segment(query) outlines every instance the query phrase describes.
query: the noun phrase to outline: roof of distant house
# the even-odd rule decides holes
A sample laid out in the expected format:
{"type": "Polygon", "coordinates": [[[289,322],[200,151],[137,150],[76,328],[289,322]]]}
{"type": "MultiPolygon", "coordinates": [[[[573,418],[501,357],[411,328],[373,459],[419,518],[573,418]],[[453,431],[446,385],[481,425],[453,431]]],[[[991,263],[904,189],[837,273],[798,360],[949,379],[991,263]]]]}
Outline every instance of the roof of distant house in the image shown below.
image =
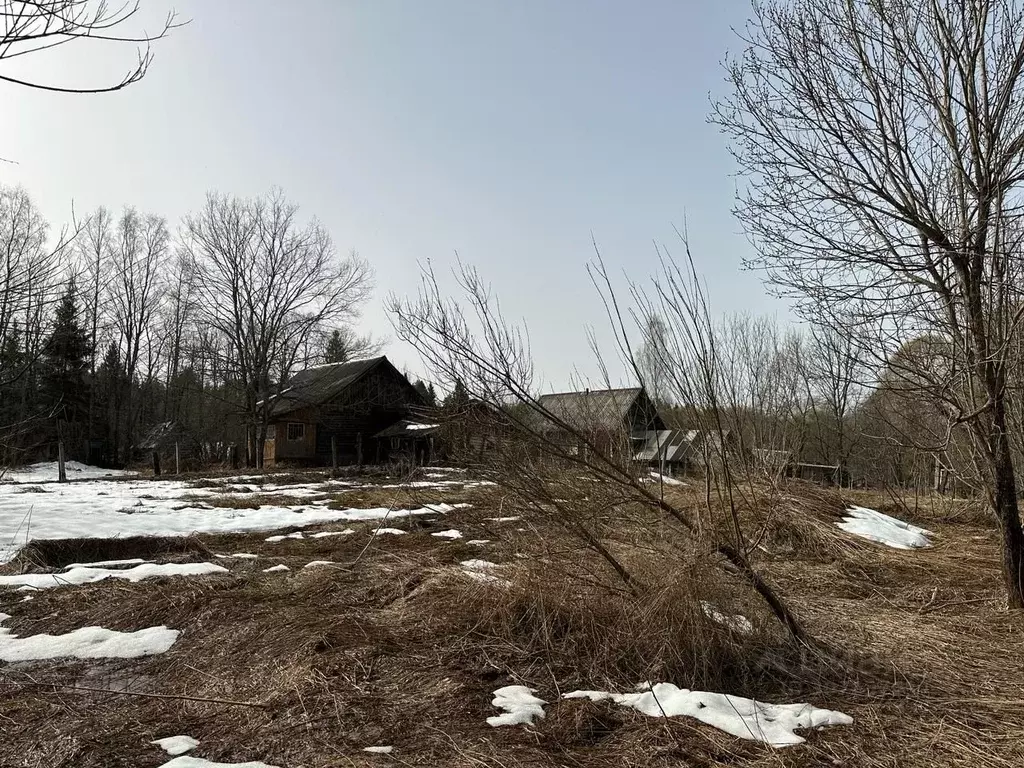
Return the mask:
{"type": "MultiPolygon", "coordinates": [[[[286,385],[271,408],[270,417],[277,417],[301,408],[323,404],[337,396],[379,366],[386,365],[394,368],[384,355],[372,358],[329,364],[317,365],[295,373],[287,380],[286,385]]],[[[399,376],[403,375],[395,369],[399,376]]]]}
{"type": "MultiPolygon", "coordinates": [[[[643,391],[640,387],[618,389],[590,390],[542,395],[538,400],[539,405],[554,417],[574,427],[614,429],[622,428],[627,415],[643,391]]],[[[547,429],[558,429],[556,425],[545,419],[547,429]]]]}

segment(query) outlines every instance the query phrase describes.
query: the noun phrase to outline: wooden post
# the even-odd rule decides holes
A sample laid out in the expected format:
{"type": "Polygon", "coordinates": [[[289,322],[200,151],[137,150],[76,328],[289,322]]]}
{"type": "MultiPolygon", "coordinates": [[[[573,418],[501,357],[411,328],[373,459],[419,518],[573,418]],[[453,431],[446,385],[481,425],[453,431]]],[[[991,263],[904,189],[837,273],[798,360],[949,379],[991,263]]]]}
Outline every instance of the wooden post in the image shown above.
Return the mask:
{"type": "Polygon", "coordinates": [[[357,466],[362,466],[363,462],[363,455],[362,436],[362,432],[357,433],[356,440],[356,456],[357,466]]]}
{"type": "Polygon", "coordinates": [[[232,443],[228,449],[228,458],[229,464],[232,469],[237,470],[239,466],[239,453],[237,444],[232,443]]]}
{"type": "Polygon", "coordinates": [[[154,450],[152,454],[154,477],[159,477],[161,474],[160,458],[158,450],[154,450]]]}
{"type": "Polygon", "coordinates": [[[58,420],[58,481],[62,483],[67,481],[65,457],[65,446],[62,432],[58,420]]]}
{"type": "Polygon", "coordinates": [[[176,440],[175,445],[175,474],[180,476],[180,449],[179,444],[176,440]]]}
{"type": "Polygon", "coordinates": [[[331,439],[331,446],[332,468],[336,470],[338,467],[337,440],[336,435],[332,434],[331,439]]]}

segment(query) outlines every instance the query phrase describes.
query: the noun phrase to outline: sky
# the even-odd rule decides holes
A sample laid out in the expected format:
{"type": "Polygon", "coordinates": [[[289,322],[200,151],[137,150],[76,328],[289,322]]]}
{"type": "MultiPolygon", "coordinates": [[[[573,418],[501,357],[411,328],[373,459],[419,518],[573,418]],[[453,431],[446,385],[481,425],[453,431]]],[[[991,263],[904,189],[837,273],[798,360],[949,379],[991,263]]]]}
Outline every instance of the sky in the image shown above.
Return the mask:
{"type": "MultiPolygon", "coordinates": [[[[771,314],[789,322],[787,306],[767,296],[758,274],[741,269],[743,260],[754,255],[731,211],[737,182],[725,138],[706,121],[712,98],[727,93],[722,64],[750,10],[748,0],[557,0],[289,0],[144,0],[139,24],[152,30],[171,8],[190,23],[154,45],[154,62],[142,82],[110,95],[63,95],[0,84],[5,116],[0,131],[0,184],[23,184],[55,227],[102,204],[115,210],[127,205],[166,216],[171,225],[202,204],[208,190],[251,197],[279,186],[304,214],[322,220],[342,254],[356,250],[376,271],[375,291],[359,327],[386,340],[385,353],[401,368],[422,371],[416,352],[395,339],[383,300],[416,292],[424,263],[446,277],[458,258],[480,269],[512,321],[527,325],[541,390],[568,389],[575,371],[587,379],[599,370],[586,340],[589,325],[614,359],[605,311],[585,272],[596,242],[612,273],[643,281],[657,270],[656,242],[681,255],[675,229],[685,227],[714,311],[771,314]]],[[[83,43],[1,64],[2,71],[62,86],[116,79],[135,62],[135,48],[83,43]]],[[[612,360],[614,384],[622,381],[612,360]]]]}

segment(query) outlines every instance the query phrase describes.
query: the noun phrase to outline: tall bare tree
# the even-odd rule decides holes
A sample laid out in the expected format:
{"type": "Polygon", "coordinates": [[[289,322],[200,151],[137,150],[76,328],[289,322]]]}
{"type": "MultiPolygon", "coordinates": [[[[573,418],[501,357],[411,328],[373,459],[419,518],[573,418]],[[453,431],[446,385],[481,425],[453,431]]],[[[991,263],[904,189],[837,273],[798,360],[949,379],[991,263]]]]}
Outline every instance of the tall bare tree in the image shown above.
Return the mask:
{"type": "Polygon", "coordinates": [[[150,44],[162,38],[178,25],[174,11],[170,11],[154,33],[131,31],[141,10],[141,1],[110,4],[104,0],[0,0],[0,81],[31,88],[67,93],[96,93],[120,90],[142,79],[145,75],[152,60],[150,44]],[[119,78],[90,85],[68,85],[44,82],[17,74],[11,65],[19,63],[24,57],[75,44],[80,47],[87,42],[136,46],[136,61],[119,78]]]}
{"type": "Polygon", "coordinates": [[[919,371],[945,405],[951,421],[968,425],[980,458],[991,506],[1001,530],[1003,567],[1010,606],[1024,609],[1024,536],[1020,520],[1014,446],[1007,416],[1012,395],[1007,385],[1008,358],[1024,311],[1021,277],[1021,188],[1024,183],[1024,10],[1017,0],[767,0],[759,2],[744,34],[745,52],[727,64],[733,94],[715,106],[712,118],[731,138],[733,151],[746,182],[737,211],[760,251],[757,263],[780,290],[797,298],[804,310],[872,340],[859,353],[883,358],[909,339],[928,333],[944,339],[950,364],[919,371]]]}
{"type": "Polygon", "coordinates": [[[185,220],[184,237],[197,277],[197,308],[201,319],[227,339],[228,365],[241,388],[241,409],[249,428],[249,460],[261,467],[270,411],[285,381],[325,330],[352,321],[370,293],[372,273],[368,264],[354,254],[340,259],[327,231],[316,219],[303,224],[297,220],[297,207],[287,201],[279,190],[252,200],[209,194],[205,207],[185,220]]]}
{"type": "Polygon", "coordinates": [[[164,219],[155,215],[144,215],[132,208],[126,208],[118,222],[108,264],[109,272],[109,300],[112,323],[118,335],[123,357],[126,383],[121,402],[123,411],[121,422],[126,440],[125,449],[129,448],[133,437],[136,377],[153,330],[165,289],[162,268],[170,253],[170,236],[164,219]]]}

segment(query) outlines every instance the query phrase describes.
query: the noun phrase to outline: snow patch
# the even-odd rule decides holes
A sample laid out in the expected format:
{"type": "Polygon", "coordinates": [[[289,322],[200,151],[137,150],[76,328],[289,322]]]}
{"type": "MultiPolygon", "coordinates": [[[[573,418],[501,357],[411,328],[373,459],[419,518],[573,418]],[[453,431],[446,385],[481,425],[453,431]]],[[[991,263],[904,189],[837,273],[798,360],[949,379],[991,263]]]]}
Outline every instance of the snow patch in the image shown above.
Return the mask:
{"type": "Polygon", "coordinates": [[[562,694],[565,699],[585,698],[595,701],[609,700],[652,717],[689,716],[739,738],[760,741],[779,748],[804,742],[804,738],[794,733],[794,729],[819,728],[831,725],[850,725],[854,719],[843,713],[814,707],[806,703],[786,704],[769,704],[746,698],[724,694],[683,689],[669,683],[658,683],[648,690],[635,693],[619,694],[602,691],[580,690],[562,694]]]}
{"type": "Polygon", "coordinates": [[[491,542],[490,540],[484,539],[476,539],[472,540],[468,540],[466,543],[470,545],[485,545],[491,542]]]}
{"type": "Polygon", "coordinates": [[[291,570],[287,565],[283,564],[278,564],[278,565],[267,568],[261,571],[265,573],[282,572],[291,570]]]}
{"type": "Polygon", "coordinates": [[[72,567],[65,572],[57,574],[47,573],[4,575],[0,576],[0,586],[18,586],[36,589],[43,589],[69,585],[78,585],[95,582],[110,578],[122,579],[135,582],[151,578],[160,578],[172,576],[195,576],[229,572],[226,568],[210,563],[188,563],[184,564],[170,563],[161,564],[146,563],[127,569],[114,569],[86,567],[72,567]]]}
{"type": "Polygon", "coordinates": [[[546,715],[542,706],[548,702],[533,695],[536,690],[522,685],[512,685],[499,688],[493,692],[492,706],[504,710],[503,714],[488,717],[487,722],[490,726],[495,727],[510,725],[531,725],[536,717],[542,718],[546,715]]]}
{"type": "Polygon", "coordinates": [[[330,537],[353,534],[355,530],[351,528],[340,531],[330,531],[320,532],[312,534],[312,538],[321,538],[330,537]]]}
{"type": "Polygon", "coordinates": [[[400,529],[394,528],[378,528],[373,531],[373,535],[403,535],[407,533],[406,531],[400,529]]]}
{"type": "Polygon", "coordinates": [[[497,517],[485,518],[489,521],[498,523],[507,522],[512,522],[519,521],[521,518],[518,516],[510,516],[506,517],[497,517]]]}
{"type": "Polygon", "coordinates": [[[120,632],[97,627],[86,627],[61,635],[40,634],[22,638],[14,636],[10,629],[0,628],[0,660],[7,662],[30,661],[64,658],[90,659],[95,658],[134,658],[162,653],[168,650],[178,638],[180,631],[158,626],[131,632],[120,632]]]}
{"type": "Polygon", "coordinates": [[[180,755],[193,749],[200,744],[198,741],[191,737],[183,735],[178,735],[154,740],[148,743],[161,747],[168,754],[173,756],[180,755]]]}
{"type": "Polygon", "coordinates": [[[276,535],[265,538],[265,541],[274,543],[283,541],[287,539],[300,539],[304,538],[303,532],[299,531],[290,534],[276,535]]]}
{"type": "Polygon", "coordinates": [[[668,486],[684,486],[686,483],[671,477],[663,475],[657,472],[651,471],[650,476],[653,481],[663,483],[668,486]]]}
{"type": "Polygon", "coordinates": [[[912,549],[932,546],[929,537],[934,534],[931,531],[914,526],[897,518],[889,516],[872,509],[850,505],[842,522],[835,524],[841,529],[858,536],[896,549],[912,549]]]}
{"type": "Polygon", "coordinates": [[[228,763],[214,762],[201,758],[189,756],[180,756],[174,758],[168,762],[161,765],[159,768],[281,768],[261,762],[255,761],[240,763],[228,763]]]}
{"type": "Polygon", "coordinates": [[[363,748],[364,752],[380,754],[390,754],[393,750],[393,746],[390,745],[386,746],[372,746],[363,748]]]}
{"type": "Polygon", "coordinates": [[[437,532],[431,534],[433,537],[444,538],[453,540],[462,538],[462,533],[455,529],[448,530],[437,532]]]}
{"type": "MultiPolygon", "coordinates": [[[[2,479],[14,483],[38,483],[57,482],[59,477],[59,467],[56,461],[38,463],[22,468],[9,470],[2,474],[2,479]]],[[[135,473],[122,470],[100,468],[75,461],[66,461],[65,468],[68,480],[85,479],[97,479],[131,475],[135,473]]]]}
{"type": "Polygon", "coordinates": [[[310,562],[303,566],[303,568],[309,568],[313,567],[334,565],[334,561],[320,560],[315,560],[310,562]]]}
{"type": "Polygon", "coordinates": [[[75,563],[64,566],[64,570],[79,568],[102,568],[119,566],[124,565],[133,565],[146,563],[146,560],[139,558],[132,559],[110,560],[85,563],[75,563]]]}
{"type": "Polygon", "coordinates": [[[754,630],[753,623],[745,616],[741,614],[727,614],[722,612],[712,603],[705,601],[700,602],[704,614],[714,622],[740,634],[751,634],[754,630]]]}

